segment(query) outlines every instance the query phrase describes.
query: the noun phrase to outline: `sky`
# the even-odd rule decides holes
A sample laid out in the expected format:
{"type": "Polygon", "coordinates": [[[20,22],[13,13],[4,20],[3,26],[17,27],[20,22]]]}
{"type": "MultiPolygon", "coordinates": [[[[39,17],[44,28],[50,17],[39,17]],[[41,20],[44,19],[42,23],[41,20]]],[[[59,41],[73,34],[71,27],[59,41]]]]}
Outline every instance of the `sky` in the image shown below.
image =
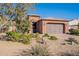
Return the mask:
{"type": "Polygon", "coordinates": [[[66,19],[71,20],[69,19],[74,19],[79,18],[79,3],[39,3],[34,5],[35,10],[34,11],[30,11],[29,13],[30,15],[33,14],[41,16],[41,18],[55,18],[66,19]]]}

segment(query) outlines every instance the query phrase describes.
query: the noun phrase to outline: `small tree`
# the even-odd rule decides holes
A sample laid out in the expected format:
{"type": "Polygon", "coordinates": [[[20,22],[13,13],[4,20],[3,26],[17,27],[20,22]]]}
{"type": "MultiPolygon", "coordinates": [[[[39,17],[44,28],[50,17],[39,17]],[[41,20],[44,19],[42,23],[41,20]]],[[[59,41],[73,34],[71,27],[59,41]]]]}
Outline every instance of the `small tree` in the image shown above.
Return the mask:
{"type": "Polygon", "coordinates": [[[27,33],[29,33],[31,24],[29,20],[30,19],[25,18],[27,19],[16,21],[17,25],[16,23],[17,31],[24,33],[22,34],[27,33]]]}
{"type": "Polygon", "coordinates": [[[23,33],[28,32],[29,32],[30,23],[28,19],[26,17],[29,9],[32,9],[32,6],[35,4],[29,3],[2,3],[4,4],[0,4],[0,14],[3,16],[7,16],[5,17],[9,20],[15,20],[17,29],[21,32],[23,33]]]}
{"type": "Polygon", "coordinates": [[[0,14],[0,32],[6,32],[7,31],[9,27],[8,22],[4,16],[0,14]]]}

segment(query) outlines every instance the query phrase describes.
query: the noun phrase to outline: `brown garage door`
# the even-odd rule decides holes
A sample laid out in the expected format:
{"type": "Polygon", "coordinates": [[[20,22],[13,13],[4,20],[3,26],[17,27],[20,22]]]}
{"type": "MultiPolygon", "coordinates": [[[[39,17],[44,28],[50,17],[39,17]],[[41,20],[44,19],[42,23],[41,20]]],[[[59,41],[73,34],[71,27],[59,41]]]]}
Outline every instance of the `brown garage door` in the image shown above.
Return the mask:
{"type": "Polygon", "coordinates": [[[46,32],[49,34],[56,34],[63,33],[63,24],[47,24],[46,28],[46,32]]]}

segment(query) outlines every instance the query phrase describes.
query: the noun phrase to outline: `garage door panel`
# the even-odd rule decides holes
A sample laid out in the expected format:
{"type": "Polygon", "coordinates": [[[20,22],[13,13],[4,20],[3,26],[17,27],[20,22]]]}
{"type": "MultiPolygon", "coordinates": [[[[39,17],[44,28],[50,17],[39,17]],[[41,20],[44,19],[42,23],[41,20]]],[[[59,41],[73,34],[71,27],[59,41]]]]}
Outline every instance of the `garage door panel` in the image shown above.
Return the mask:
{"type": "Polygon", "coordinates": [[[46,32],[50,34],[55,33],[63,33],[63,24],[47,24],[46,28],[46,32]]]}

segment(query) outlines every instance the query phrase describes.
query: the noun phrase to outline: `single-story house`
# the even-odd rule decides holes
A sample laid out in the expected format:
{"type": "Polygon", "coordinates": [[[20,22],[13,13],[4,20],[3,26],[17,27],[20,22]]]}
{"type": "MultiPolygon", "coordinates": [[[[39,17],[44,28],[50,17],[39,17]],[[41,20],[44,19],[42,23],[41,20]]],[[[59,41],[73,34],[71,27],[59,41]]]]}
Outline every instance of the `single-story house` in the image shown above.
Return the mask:
{"type": "Polygon", "coordinates": [[[68,31],[68,23],[69,21],[68,20],[58,19],[41,19],[40,16],[36,15],[28,15],[29,20],[33,23],[32,24],[30,32],[34,32],[35,33],[36,32],[43,33],[54,34],[52,33],[56,34],[67,33],[68,31]]]}

